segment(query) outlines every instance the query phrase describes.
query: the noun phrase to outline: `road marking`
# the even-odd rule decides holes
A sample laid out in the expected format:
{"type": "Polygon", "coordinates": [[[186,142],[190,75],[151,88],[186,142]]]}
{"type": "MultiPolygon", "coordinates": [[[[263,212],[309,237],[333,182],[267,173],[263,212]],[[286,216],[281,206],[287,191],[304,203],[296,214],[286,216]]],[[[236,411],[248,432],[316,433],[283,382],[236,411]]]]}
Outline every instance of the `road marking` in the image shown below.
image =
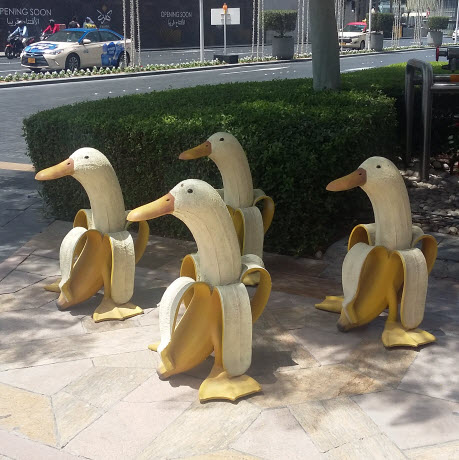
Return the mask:
{"type": "Polygon", "coordinates": [[[357,71],[371,69],[375,67],[361,67],[359,68],[355,68],[342,70],[341,73],[346,73],[353,72],[357,71]]]}
{"type": "Polygon", "coordinates": [[[0,169],[4,170],[21,171],[34,172],[35,170],[33,166],[34,165],[28,164],[16,163],[8,162],[4,162],[0,161],[0,169]]]}
{"type": "Polygon", "coordinates": [[[272,70],[277,70],[286,69],[290,67],[288,66],[283,66],[283,67],[263,68],[259,69],[245,70],[230,72],[224,72],[220,74],[223,75],[229,75],[241,73],[259,72],[263,71],[264,72],[272,70]]]}
{"type": "MultiPolygon", "coordinates": [[[[194,53],[198,53],[201,51],[198,49],[194,50],[178,51],[172,51],[171,54],[179,54],[194,53]]],[[[216,50],[210,49],[205,49],[205,52],[213,52],[216,50]]]]}

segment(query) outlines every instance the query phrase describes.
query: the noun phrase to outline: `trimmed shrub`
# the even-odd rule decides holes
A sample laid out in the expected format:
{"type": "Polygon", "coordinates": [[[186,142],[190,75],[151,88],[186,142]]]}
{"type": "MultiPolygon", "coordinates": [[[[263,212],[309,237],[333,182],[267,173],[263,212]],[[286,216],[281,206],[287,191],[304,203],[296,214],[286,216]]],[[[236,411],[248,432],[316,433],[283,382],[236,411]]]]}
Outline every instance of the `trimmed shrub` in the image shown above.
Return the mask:
{"type": "Polygon", "coordinates": [[[449,17],[439,16],[429,16],[428,21],[428,28],[431,30],[436,31],[440,31],[446,29],[447,29],[449,21],[449,17]]]}
{"type": "MultiPolygon", "coordinates": [[[[359,88],[365,91],[377,91],[395,99],[395,105],[398,120],[397,135],[398,142],[394,148],[403,155],[405,150],[406,122],[404,92],[405,64],[401,63],[379,68],[374,68],[342,75],[342,88],[348,90],[359,88]]],[[[453,115],[458,113],[459,101],[459,94],[435,94],[433,99],[432,140],[432,154],[443,153],[449,149],[448,141],[449,129],[453,115]]],[[[421,115],[421,90],[418,86],[416,90],[414,118],[414,133],[422,127],[421,115]]],[[[431,62],[435,74],[450,74],[451,70],[441,69],[445,62],[431,62]]],[[[414,151],[421,151],[423,136],[414,136],[414,151]]]]}
{"type": "MultiPolygon", "coordinates": [[[[89,146],[99,149],[109,158],[120,180],[127,209],[147,203],[163,195],[184,178],[194,177],[205,180],[218,188],[222,188],[221,177],[216,167],[209,159],[182,162],[177,159],[180,152],[201,143],[216,131],[229,131],[237,137],[247,153],[255,187],[261,188],[275,200],[276,208],[274,222],[267,235],[266,250],[299,255],[313,254],[350,230],[362,206],[369,210],[369,201],[361,190],[338,193],[326,192],[325,187],[329,181],[352,172],[367,156],[394,154],[396,121],[393,100],[375,91],[313,92],[311,79],[204,86],[88,102],[41,112],[26,119],[24,125],[29,154],[37,171],[62,161],[80,147],[89,146]]],[[[56,218],[71,220],[78,209],[89,206],[83,187],[71,177],[44,183],[43,196],[56,218]]],[[[186,238],[190,235],[183,223],[171,215],[150,221],[153,233],[166,236],[186,238]]]]}
{"type": "MultiPolygon", "coordinates": [[[[392,30],[394,22],[394,13],[372,13],[372,23],[371,25],[372,31],[383,32],[384,37],[389,38],[392,34],[392,30]]],[[[366,18],[368,22],[368,15],[367,13],[366,18]]]]}
{"type": "Polygon", "coordinates": [[[295,30],[296,26],[297,18],[297,11],[293,10],[268,10],[264,12],[264,25],[265,29],[275,31],[280,37],[284,37],[286,33],[290,32],[295,30]]]}

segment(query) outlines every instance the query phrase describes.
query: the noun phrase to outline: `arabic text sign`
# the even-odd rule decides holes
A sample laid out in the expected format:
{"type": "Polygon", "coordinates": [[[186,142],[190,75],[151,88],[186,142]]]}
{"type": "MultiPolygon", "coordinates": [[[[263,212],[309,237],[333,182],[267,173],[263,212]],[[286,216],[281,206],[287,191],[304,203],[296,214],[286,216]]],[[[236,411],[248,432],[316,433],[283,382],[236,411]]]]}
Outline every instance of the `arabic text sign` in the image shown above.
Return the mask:
{"type": "MultiPolygon", "coordinates": [[[[229,8],[228,7],[226,17],[227,15],[226,22],[227,25],[240,25],[240,8],[229,8]]],[[[224,24],[224,17],[223,8],[219,8],[215,9],[211,9],[211,25],[215,25],[220,26],[224,24]]]]}
{"type": "Polygon", "coordinates": [[[0,21],[6,20],[6,24],[9,26],[14,26],[18,20],[23,20],[26,25],[40,25],[40,17],[45,17],[50,18],[52,14],[52,9],[44,8],[0,8],[0,21]]]}
{"type": "Polygon", "coordinates": [[[161,10],[161,20],[166,21],[169,28],[177,28],[182,27],[186,25],[186,19],[192,19],[193,15],[192,11],[173,11],[161,10]]]}

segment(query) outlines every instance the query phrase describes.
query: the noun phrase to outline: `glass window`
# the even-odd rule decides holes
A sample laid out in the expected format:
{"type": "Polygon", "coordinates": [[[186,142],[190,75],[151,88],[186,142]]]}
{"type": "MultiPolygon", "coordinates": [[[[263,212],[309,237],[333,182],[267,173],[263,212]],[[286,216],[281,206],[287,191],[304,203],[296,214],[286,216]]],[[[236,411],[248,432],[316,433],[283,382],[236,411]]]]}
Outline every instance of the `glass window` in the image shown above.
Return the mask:
{"type": "Polygon", "coordinates": [[[106,42],[118,41],[122,39],[115,34],[111,32],[101,30],[100,33],[101,37],[101,41],[106,42]]]}
{"type": "Polygon", "coordinates": [[[64,31],[59,31],[54,34],[49,36],[46,40],[48,41],[57,42],[78,42],[84,33],[83,31],[74,31],[62,30],[64,31]]]}
{"type": "Polygon", "coordinates": [[[90,32],[83,38],[91,40],[91,42],[96,43],[94,42],[99,42],[101,41],[99,33],[99,31],[92,31],[94,32],[90,32]]]}

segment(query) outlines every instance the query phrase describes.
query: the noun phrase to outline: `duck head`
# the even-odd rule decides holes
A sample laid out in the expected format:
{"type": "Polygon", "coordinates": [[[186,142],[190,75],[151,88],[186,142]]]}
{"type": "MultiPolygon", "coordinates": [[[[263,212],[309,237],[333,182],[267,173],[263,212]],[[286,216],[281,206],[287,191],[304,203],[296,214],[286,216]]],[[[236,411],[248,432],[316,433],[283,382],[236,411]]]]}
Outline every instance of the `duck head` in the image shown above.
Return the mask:
{"type": "Polygon", "coordinates": [[[217,132],[208,138],[207,141],[199,145],[180,154],[178,159],[187,160],[195,159],[207,156],[215,161],[220,159],[224,159],[235,155],[242,154],[245,156],[244,150],[238,140],[231,134],[224,132],[217,132]]]}
{"type": "Polygon", "coordinates": [[[383,157],[379,157],[375,156],[368,159],[363,162],[356,171],[348,175],[330,182],[326,188],[329,191],[342,191],[351,189],[360,186],[368,194],[375,190],[380,190],[396,184],[398,185],[403,184],[403,180],[397,167],[389,160],[383,157]]]}
{"type": "Polygon", "coordinates": [[[212,186],[203,181],[195,179],[189,179],[183,181],[178,184],[167,194],[153,202],[137,208],[133,210],[128,214],[127,219],[133,222],[144,220],[153,219],[167,214],[171,214],[178,217],[184,214],[203,214],[204,210],[215,207],[225,207],[218,193],[212,186]]]}
{"type": "Polygon", "coordinates": [[[371,157],[363,162],[357,170],[348,175],[333,181],[327,185],[327,190],[332,191],[348,190],[360,186],[370,199],[375,217],[376,231],[375,244],[383,246],[391,250],[409,248],[412,240],[412,224],[410,204],[408,194],[402,177],[397,167],[388,159],[381,157],[371,157]]]}
{"type": "Polygon", "coordinates": [[[188,179],[179,183],[166,195],[153,202],[132,210],[127,217],[127,221],[138,221],[152,219],[168,214],[172,214],[183,222],[192,233],[197,245],[200,259],[200,280],[208,282],[213,285],[223,285],[235,282],[241,274],[241,259],[239,245],[232,220],[225,204],[216,190],[204,181],[193,179],[188,179]]]}
{"type": "Polygon", "coordinates": [[[35,179],[42,181],[57,179],[66,176],[72,176],[79,181],[89,175],[96,171],[100,171],[101,168],[112,169],[111,165],[107,158],[99,151],[93,148],[86,148],[77,149],[69,158],[58,164],[49,168],[40,171],[36,174],[35,179]]]}

